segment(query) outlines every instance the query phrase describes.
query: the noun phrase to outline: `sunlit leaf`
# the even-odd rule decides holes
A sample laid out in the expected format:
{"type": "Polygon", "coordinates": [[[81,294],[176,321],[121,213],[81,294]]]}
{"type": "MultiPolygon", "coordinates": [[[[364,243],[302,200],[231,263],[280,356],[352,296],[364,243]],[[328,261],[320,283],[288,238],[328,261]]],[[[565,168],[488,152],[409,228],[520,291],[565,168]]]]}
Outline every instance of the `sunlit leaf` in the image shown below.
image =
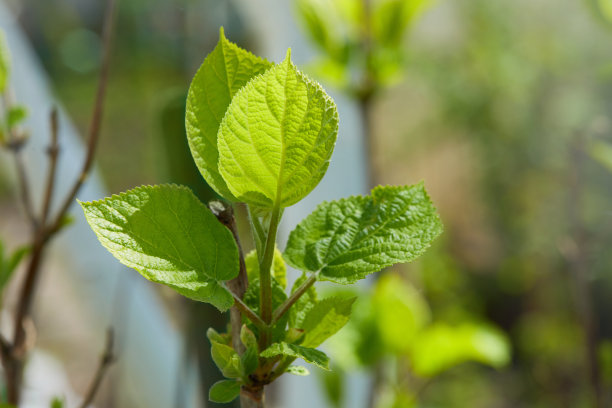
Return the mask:
{"type": "Polygon", "coordinates": [[[218,133],[219,169],[229,189],[238,200],[262,208],[287,207],[301,200],[317,185],[326,172],[336,139],[338,124],[338,117],[335,104],[320,86],[303,75],[292,63],[289,51],[285,60],[254,79],[241,89],[233,99],[224,118],[218,133]]]}
{"type": "Polygon", "coordinates": [[[227,310],[233,303],[232,295],[219,283],[234,278],[238,273],[238,251],[231,232],[217,220],[207,207],[198,200],[189,189],[174,185],[142,186],[96,202],[80,202],[87,220],[103,246],[125,265],[135,269],[149,280],[167,285],[186,297],[213,304],[220,310],[227,310]]]}
{"type": "Polygon", "coordinates": [[[320,278],[343,284],[352,283],[370,274],[397,263],[408,262],[421,255],[442,230],[441,222],[422,184],[412,186],[380,186],[373,189],[371,196],[355,196],[335,201],[322,203],[291,232],[284,255],[288,263],[298,269],[305,271],[320,271],[320,278]]]}
{"type": "Polygon", "coordinates": [[[252,78],[268,69],[272,64],[240,48],[226,39],[221,27],[219,41],[216,47],[206,58],[193,79],[188,93],[186,113],[186,128],[190,147],[194,160],[203,176],[211,187],[223,197],[231,201],[236,201],[235,197],[231,194],[219,172],[218,165],[217,132],[227,109],[234,95],[252,78]]]}

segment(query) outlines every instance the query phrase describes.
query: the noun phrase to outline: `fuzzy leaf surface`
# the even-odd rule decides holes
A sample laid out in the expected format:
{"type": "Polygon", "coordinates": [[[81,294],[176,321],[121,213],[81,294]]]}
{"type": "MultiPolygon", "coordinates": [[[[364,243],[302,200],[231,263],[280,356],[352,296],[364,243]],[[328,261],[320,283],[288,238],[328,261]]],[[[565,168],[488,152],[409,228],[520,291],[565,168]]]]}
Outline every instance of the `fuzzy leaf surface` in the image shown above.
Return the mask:
{"type": "Polygon", "coordinates": [[[371,196],[355,196],[335,201],[322,203],[291,232],[284,255],[289,265],[304,271],[320,271],[321,279],[343,284],[352,283],[393,264],[408,262],[421,255],[442,230],[442,225],[434,207],[422,184],[411,186],[380,186],[373,189],[371,196]]]}
{"type": "Polygon", "coordinates": [[[329,370],[329,359],[326,354],[319,350],[314,349],[284,342],[274,343],[260,354],[261,356],[266,358],[278,356],[279,355],[300,358],[307,362],[315,365],[326,370],[329,370]]]}
{"type": "Polygon", "coordinates": [[[228,40],[221,29],[218,43],[214,49],[205,59],[192,81],[188,94],[186,112],[186,127],[189,144],[194,160],[201,173],[209,185],[221,196],[231,201],[237,201],[229,190],[219,172],[218,165],[217,132],[227,109],[233,97],[249,80],[271,67],[271,63],[244,50],[228,40]]]}
{"type": "Polygon", "coordinates": [[[338,116],[335,104],[318,83],[309,79],[292,65],[289,51],[285,60],[254,79],[241,89],[233,99],[224,117],[218,134],[219,170],[229,189],[238,200],[259,208],[287,207],[301,200],[317,185],[326,172],[336,139],[338,127],[338,116]]]}
{"type": "Polygon", "coordinates": [[[175,185],[142,186],[96,202],[80,202],[87,220],[103,246],[123,264],[136,270],[149,280],[167,285],[186,297],[212,304],[222,311],[227,310],[233,303],[232,295],[218,282],[233,279],[238,273],[238,251],[230,231],[220,223],[205,205],[200,202],[188,188],[175,185]]]}

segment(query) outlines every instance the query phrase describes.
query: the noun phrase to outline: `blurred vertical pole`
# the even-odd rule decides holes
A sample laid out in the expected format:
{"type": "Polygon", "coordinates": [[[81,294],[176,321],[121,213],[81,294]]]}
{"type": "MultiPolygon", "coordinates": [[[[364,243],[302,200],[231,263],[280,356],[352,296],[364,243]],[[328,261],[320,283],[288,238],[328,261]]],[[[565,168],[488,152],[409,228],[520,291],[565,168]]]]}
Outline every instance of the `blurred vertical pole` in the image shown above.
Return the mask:
{"type": "Polygon", "coordinates": [[[579,133],[575,137],[570,149],[570,163],[568,213],[573,244],[573,249],[568,257],[570,272],[575,283],[575,298],[578,317],[584,333],[584,363],[591,389],[593,408],[603,408],[601,379],[597,356],[597,329],[593,313],[592,295],[589,280],[588,240],[589,242],[588,232],[581,217],[581,211],[583,207],[583,192],[584,176],[583,178],[585,151],[585,137],[584,133],[579,133]]]}

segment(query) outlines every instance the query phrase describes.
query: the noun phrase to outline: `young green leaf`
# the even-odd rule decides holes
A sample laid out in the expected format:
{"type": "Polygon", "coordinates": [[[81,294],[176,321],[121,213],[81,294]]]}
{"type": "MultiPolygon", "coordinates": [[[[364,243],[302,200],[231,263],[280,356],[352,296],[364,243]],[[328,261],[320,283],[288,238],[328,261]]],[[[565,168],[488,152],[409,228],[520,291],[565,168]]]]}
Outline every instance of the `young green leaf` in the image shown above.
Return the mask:
{"type": "Polygon", "coordinates": [[[284,342],[274,343],[260,354],[263,357],[269,358],[281,355],[282,356],[286,356],[300,358],[307,362],[315,365],[326,370],[329,370],[329,358],[322,351],[284,342]]]}
{"type": "Polygon", "coordinates": [[[221,122],[228,107],[233,97],[249,80],[271,67],[271,63],[252,54],[240,48],[225,37],[221,27],[219,41],[216,47],[206,58],[194,77],[189,89],[186,110],[186,127],[189,144],[194,160],[207,183],[221,196],[231,201],[237,201],[229,190],[219,172],[218,165],[217,133],[221,122]]]}
{"type": "Polygon", "coordinates": [[[304,320],[302,327],[306,333],[301,345],[305,347],[316,348],[327,339],[336,333],[348,322],[352,306],[356,298],[351,298],[345,299],[332,297],[321,300],[309,311],[304,320]]]}
{"type": "Polygon", "coordinates": [[[320,271],[321,279],[343,284],[352,283],[386,267],[398,263],[408,262],[421,255],[442,230],[441,222],[422,184],[411,186],[380,186],[373,189],[371,196],[361,197],[354,196],[336,201],[322,203],[291,232],[284,255],[289,265],[304,271],[320,271]]]}
{"type": "Polygon", "coordinates": [[[320,86],[303,75],[291,62],[289,50],[287,58],[250,82],[238,92],[229,106],[218,133],[219,170],[229,189],[236,198],[250,205],[264,208],[287,207],[301,200],[317,185],[326,172],[336,139],[338,124],[338,117],[335,104],[320,86]]]}
{"type": "Polygon", "coordinates": [[[224,380],[216,382],[210,389],[209,392],[209,400],[213,402],[220,403],[227,403],[232,401],[237,398],[240,393],[240,389],[241,385],[238,381],[232,380],[224,380]]]}
{"type": "Polygon", "coordinates": [[[223,375],[228,378],[241,378],[244,374],[240,357],[233,348],[225,344],[219,343],[215,341],[211,341],[211,354],[213,360],[223,375]]]}
{"type": "Polygon", "coordinates": [[[510,347],[508,339],[501,331],[487,325],[473,324],[465,324],[455,327],[440,323],[432,325],[423,331],[415,340],[411,352],[410,360],[412,364],[414,373],[423,377],[432,377],[458,364],[469,361],[475,361],[498,368],[507,364],[510,359],[510,347]]]}
{"type": "Polygon", "coordinates": [[[294,375],[301,376],[308,376],[310,373],[306,367],[300,366],[292,365],[287,368],[286,372],[294,375]]]}
{"type": "MultiPolygon", "coordinates": [[[[278,284],[284,289],[287,287],[286,271],[286,265],[281,252],[275,247],[272,269],[272,275],[278,284]]],[[[245,264],[247,271],[249,281],[259,279],[259,262],[256,250],[251,250],[245,258],[245,264]]]]}
{"type": "Polygon", "coordinates": [[[8,130],[19,124],[27,117],[27,109],[23,106],[12,106],[7,113],[6,123],[8,130]]]}
{"type": "MultiPolygon", "coordinates": [[[[289,310],[289,326],[293,328],[297,328],[301,329],[305,318],[308,313],[314,306],[317,302],[317,293],[315,287],[311,286],[297,301],[289,310]]],[[[308,274],[304,273],[294,282],[291,292],[292,295],[308,278],[308,274]]]]}
{"type": "Polygon", "coordinates": [[[88,222],[102,244],[120,261],[127,266],[135,269],[149,280],[167,285],[186,297],[212,304],[222,311],[227,310],[233,303],[232,295],[219,283],[234,278],[238,273],[238,251],[231,232],[219,222],[209,209],[198,200],[188,188],[174,185],[161,185],[140,187],[103,200],[81,204],[88,222]]]}

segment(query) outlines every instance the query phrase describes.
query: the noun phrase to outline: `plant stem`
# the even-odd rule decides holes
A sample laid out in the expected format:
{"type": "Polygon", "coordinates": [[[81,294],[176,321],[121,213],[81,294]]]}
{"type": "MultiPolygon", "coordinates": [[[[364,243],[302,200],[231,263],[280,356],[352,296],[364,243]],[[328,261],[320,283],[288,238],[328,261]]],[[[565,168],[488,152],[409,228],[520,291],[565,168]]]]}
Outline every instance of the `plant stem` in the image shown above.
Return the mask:
{"type": "Polygon", "coordinates": [[[98,391],[106,372],[110,366],[115,360],[113,349],[114,341],[114,333],[111,327],[107,332],[106,341],[103,355],[102,355],[93,380],[87,392],[84,400],[80,406],[80,408],[87,408],[92,403],[94,398],[98,391]]]}
{"type": "Polygon", "coordinates": [[[49,159],[49,171],[48,171],[40,224],[42,225],[46,225],[55,189],[55,178],[57,167],[57,161],[59,153],[58,134],[58,116],[57,109],[53,108],[50,115],[51,139],[47,152],[49,159]]]}
{"type": "MultiPolygon", "coordinates": [[[[263,320],[268,326],[272,322],[272,299],[271,276],[271,270],[273,259],[277,232],[281,213],[280,206],[274,206],[270,220],[267,239],[265,244],[264,253],[260,265],[260,311],[263,320]]],[[[260,347],[262,350],[268,347],[270,342],[270,334],[271,330],[269,326],[262,330],[261,342],[260,347]]]]}
{"type": "Polygon", "coordinates": [[[296,291],[277,308],[274,312],[272,320],[271,325],[274,325],[291,307],[294,303],[298,301],[301,296],[317,281],[318,277],[318,272],[312,274],[309,278],[298,287],[296,291]]]}
{"type": "Polygon", "coordinates": [[[242,385],[240,393],[240,402],[241,408],[264,408],[264,386],[252,387],[242,385]]]}
{"type": "Polygon", "coordinates": [[[240,333],[242,325],[242,319],[241,310],[252,321],[254,317],[258,318],[247,305],[242,302],[243,298],[248,286],[248,280],[244,256],[235,220],[233,207],[220,201],[213,201],[208,204],[211,211],[223,225],[225,225],[231,232],[237,247],[239,256],[239,272],[237,277],[228,282],[229,291],[231,292],[235,300],[235,304],[230,308],[230,320],[232,340],[232,347],[241,355],[244,353],[245,349],[240,339],[240,333]]]}
{"type": "Polygon", "coordinates": [[[235,306],[250,320],[255,324],[258,328],[263,329],[267,328],[268,326],[249,306],[244,303],[242,299],[238,297],[235,293],[230,290],[230,292],[234,298],[235,302],[235,306]]]}

